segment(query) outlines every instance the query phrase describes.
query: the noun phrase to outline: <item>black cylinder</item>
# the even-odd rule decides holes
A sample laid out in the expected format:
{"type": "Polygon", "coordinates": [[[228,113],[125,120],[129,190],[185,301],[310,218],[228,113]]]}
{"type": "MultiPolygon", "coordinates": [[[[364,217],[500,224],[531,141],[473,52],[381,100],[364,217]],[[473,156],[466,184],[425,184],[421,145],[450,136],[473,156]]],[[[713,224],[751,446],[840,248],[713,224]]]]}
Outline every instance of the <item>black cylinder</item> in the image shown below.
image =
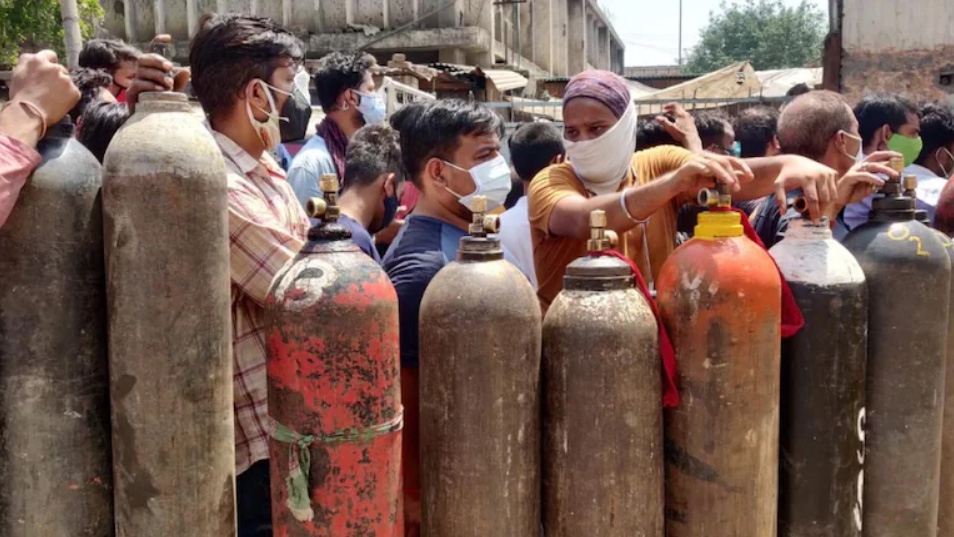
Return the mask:
{"type": "Polygon", "coordinates": [[[779,495],[778,537],[860,537],[862,529],[862,490],[864,479],[865,374],[867,331],[867,287],[862,269],[852,255],[834,239],[826,221],[816,226],[804,220],[793,220],[784,239],[770,250],[786,278],[805,319],[805,326],[798,334],[783,341],[781,368],[779,495]]]}
{"type": "Polygon", "coordinates": [[[869,537],[932,537],[937,535],[937,521],[947,335],[951,279],[951,260],[933,231],[915,220],[913,198],[899,197],[897,183],[887,182],[885,198],[875,200],[869,222],[850,233],[843,243],[862,265],[868,284],[869,308],[869,332],[866,395],[867,421],[863,516],[864,536],[869,537]]]}
{"type": "Polygon", "coordinates": [[[72,137],[72,124],[63,123],[53,128],[37,146],[43,160],[23,188],[9,218],[0,231],[0,535],[7,537],[109,536],[113,534],[108,376],[106,349],[102,211],[100,202],[101,168],[95,157],[72,137]]]}

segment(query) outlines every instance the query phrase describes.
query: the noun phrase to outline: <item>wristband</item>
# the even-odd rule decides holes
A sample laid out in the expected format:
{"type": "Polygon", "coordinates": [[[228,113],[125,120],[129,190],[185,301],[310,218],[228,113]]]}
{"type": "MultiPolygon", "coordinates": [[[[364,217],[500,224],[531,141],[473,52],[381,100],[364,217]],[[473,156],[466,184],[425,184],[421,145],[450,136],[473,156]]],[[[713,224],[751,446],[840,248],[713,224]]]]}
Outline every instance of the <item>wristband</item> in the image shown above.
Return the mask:
{"type": "Polygon", "coordinates": [[[12,105],[17,104],[27,112],[27,114],[35,117],[40,120],[41,128],[41,133],[39,139],[44,138],[47,132],[47,124],[45,116],[38,106],[31,102],[22,100],[13,100],[4,104],[0,110],[1,111],[12,105]]]}
{"type": "Polygon", "coordinates": [[[630,212],[626,204],[625,197],[629,189],[624,189],[620,194],[619,200],[620,202],[620,206],[623,212],[633,223],[638,224],[644,224],[648,222],[649,218],[642,220],[635,218],[630,212]]]}

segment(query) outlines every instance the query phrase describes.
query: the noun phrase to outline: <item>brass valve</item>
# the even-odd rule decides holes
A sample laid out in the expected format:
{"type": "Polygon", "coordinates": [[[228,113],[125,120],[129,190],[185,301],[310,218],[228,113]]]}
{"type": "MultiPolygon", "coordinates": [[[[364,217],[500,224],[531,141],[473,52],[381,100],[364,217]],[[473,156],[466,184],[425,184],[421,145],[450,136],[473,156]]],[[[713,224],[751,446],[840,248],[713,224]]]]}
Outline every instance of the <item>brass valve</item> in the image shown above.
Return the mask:
{"type": "Polygon", "coordinates": [[[474,237],[486,237],[488,233],[499,233],[499,217],[496,215],[486,215],[487,208],[486,197],[482,196],[475,196],[472,200],[471,204],[472,214],[472,222],[469,227],[469,234],[474,237]]]}
{"type": "Polygon", "coordinates": [[[910,174],[903,176],[902,180],[903,190],[903,195],[909,197],[916,198],[916,190],[918,182],[917,176],[910,174]]]}
{"type": "Polygon", "coordinates": [[[803,196],[798,196],[789,202],[790,207],[804,217],[808,215],[808,204],[806,198],[803,196]]]}
{"type": "Polygon", "coordinates": [[[904,162],[903,157],[892,157],[889,161],[888,167],[896,171],[900,174],[904,171],[904,162]]]}
{"type": "Polygon", "coordinates": [[[311,197],[306,205],[306,212],[310,218],[320,218],[326,222],[337,222],[340,216],[340,209],[337,204],[338,179],[334,174],[323,174],[320,179],[319,184],[322,191],[323,198],[311,197]]]}
{"type": "Polygon", "coordinates": [[[700,190],[697,196],[697,203],[702,207],[712,208],[714,207],[727,208],[731,206],[731,196],[727,185],[720,183],[713,189],[704,189],[700,190]]]}
{"type": "Polygon", "coordinates": [[[615,248],[618,243],[618,236],[616,232],[606,229],[607,223],[607,219],[605,211],[601,210],[595,210],[590,213],[590,238],[587,244],[588,252],[595,253],[615,248]]]}

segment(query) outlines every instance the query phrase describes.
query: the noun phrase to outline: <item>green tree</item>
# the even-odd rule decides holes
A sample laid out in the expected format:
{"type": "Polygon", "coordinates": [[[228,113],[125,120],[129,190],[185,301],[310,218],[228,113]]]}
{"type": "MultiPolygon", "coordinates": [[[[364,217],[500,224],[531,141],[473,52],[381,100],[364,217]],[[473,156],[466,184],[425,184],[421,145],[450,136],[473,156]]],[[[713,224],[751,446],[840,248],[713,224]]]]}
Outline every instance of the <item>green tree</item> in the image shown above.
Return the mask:
{"type": "MultiPolygon", "coordinates": [[[[21,51],[34,51],[44,48],[53,48],[61,57],[61,63],[65,63],[64,48],[64,32],[62,24],[59,0],[0,0],[0,65],[9,66],[14,64],[21,51]]],[[[95,30],[95,26],[103,15],[103,9],[98,0],[78,0],[81,31],[84,39],[91,37],[95,30]]]]}
{"type": "Polygon", "coordinates": [[[807,66],[819,63],[826,30],[826,17],[822,11],[805,0],[795,7],[787,7],[778,0],[746,0],[729,4],[723,1],[719,14],[710,12],[710,23],[701,30],[699,43],[689,54],[686,70],[693,73],[705,73],[739,61],[750,61],[756,70],[781,69],[807,66]]]}

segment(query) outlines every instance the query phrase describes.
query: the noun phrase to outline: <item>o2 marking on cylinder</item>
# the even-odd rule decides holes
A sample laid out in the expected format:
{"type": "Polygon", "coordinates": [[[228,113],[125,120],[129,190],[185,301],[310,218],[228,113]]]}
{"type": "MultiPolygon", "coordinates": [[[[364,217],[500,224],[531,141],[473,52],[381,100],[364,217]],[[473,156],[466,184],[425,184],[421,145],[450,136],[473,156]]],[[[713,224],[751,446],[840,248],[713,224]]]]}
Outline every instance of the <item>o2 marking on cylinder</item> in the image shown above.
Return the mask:
{"type": "Polygon", "coordinates": [[[887,233],[887,237],[892,240],[901,242],[904,241],[914,242],[917,246],[916,251],[916,255],[921,256],[930,256],[929,252],[923,249],[923,246],[921,238],[916,236],[912,236],[910,231],[907,227],[899,226],[892,226],[887,233]],[[899,233],[895,230],[900,230],[900,233],[899,233]]]}
{"type": "Polygon", "coordinates": [[[861,466],[857,480],[857,491],[856,489],[857,499],[853,511],[853,515],[855,526],[860,533],[863,528],[863,522],[862,518],[863,510],[864,468],[865,456],[865,444],[866,440],[865,436],[866,410],[863,406],[859,413],[856,424],[856,432],[861,445],[856,454],[858,461],[861,466]]]}

